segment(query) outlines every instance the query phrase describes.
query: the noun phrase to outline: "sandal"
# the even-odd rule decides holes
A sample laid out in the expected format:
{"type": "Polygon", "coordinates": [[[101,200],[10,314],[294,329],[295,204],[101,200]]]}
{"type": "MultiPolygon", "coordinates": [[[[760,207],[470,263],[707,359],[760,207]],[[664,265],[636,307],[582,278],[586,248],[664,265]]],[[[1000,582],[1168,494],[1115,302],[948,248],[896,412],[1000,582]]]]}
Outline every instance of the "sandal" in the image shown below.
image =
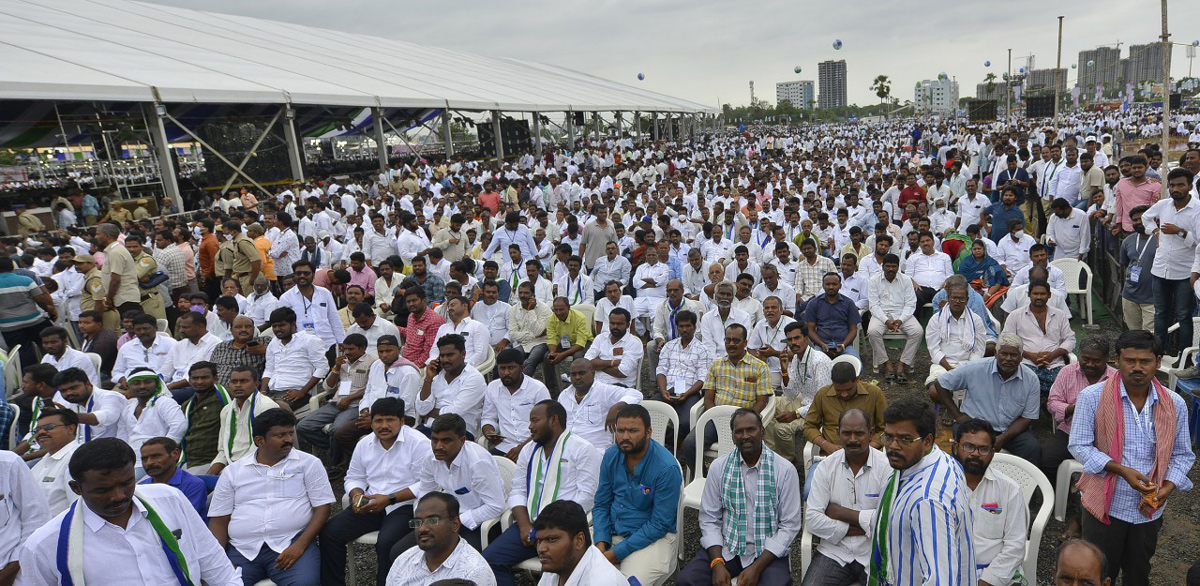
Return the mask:
{"type": "Polygon", "coordinates": [[[896,382],[901,385],[908,385],[909,379],[906,372],[900,372],[896,377],[896,382]]]}
{"type": "Polygon", "coordinates": [[[896,379],[895,378],[895,374],[889,371],[885,373],[884,379],[884,383],[889,385],[894,383],[896,379]]]}

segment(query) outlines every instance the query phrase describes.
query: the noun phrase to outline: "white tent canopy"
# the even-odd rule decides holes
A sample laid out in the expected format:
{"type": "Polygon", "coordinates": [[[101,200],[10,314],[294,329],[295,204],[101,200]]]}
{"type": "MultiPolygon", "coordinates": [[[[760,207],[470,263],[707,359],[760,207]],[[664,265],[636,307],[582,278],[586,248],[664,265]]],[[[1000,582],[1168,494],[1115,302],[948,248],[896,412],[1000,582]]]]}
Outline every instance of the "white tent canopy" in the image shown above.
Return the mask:
{"type": "Polygon", "coordinates": [[[476,55],[382,38],[278,22],[122,0],[0,0],[0,99],[215,103],[283,103],[340,106],[521,111],[627,111],[689,113],[714,113],[713,107],[629,86],[557,66],[476,55]]]}

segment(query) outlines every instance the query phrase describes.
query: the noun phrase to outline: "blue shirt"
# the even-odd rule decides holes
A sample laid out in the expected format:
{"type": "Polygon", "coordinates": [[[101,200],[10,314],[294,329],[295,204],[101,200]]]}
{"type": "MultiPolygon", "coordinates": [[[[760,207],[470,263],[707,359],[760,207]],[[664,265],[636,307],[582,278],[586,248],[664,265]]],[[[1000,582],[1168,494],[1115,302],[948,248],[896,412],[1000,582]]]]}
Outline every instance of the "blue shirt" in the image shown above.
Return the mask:
{"type": "MultiPolygon", "coordinates": [[[[1139,416],[1127,393],[1125,385],[1121,383],[1120,394],[1124,423],[1124,443],[1122,447],[1121,464],[1132,468],[1149,477],[1156,457],[1156,435],[1153,428],[1153,407],[1158,400],[1157,394],[1151,390],[1139,416]]],[[[1101,382],[1083,389],[1078,396],[1071,429],[1068,448],[1074,458],[1082,464],[1085,472],[1096,475],[1104,475],[1104,467],[1111,459],[1110,455],[1100,451],[1095,444],[1095,418],[1105,382],[1101,382]]],[[[1176,415],[1174,446],[1164,479],[1176,484],[1176,491],[1189,491],[1193,486],[1187,475],[1195,460],[1188,427],[1188,406],[1178,394],[1169,392],[1176,415]]],[[[1135,524],[1152,522],[1161,516],[1163,508],[1159,508],[1150,519],[1146,517],[1138,510],[1142,495],[1122,479],[1118,478],[1109,511],[1110,517],[1135,524]]]]}
{"type": "Polygon", "coordinates": [[[861,317],[857,307],[854,302],[844,295],[839,294],[837,301],[832,304],[828,302],[827,296],[821,295],[813,298],[811,302],[807,304],[804,314],[804,321],[816,324],[816,333],[825,344],[841,344],[848,334],[850,325],[861,323],[861,317]]]}
{"type": "Polygon", "coordinates": [[[632,553],[645,548],[668,534],[677,532],[676,520],[682,483],[681,471],[677,462],[670,452],[658,442],[649,440],[646,455],[636,464],[632,475],[628,472],[625,456],[617,445],[609,446],[603,457],[593,511],[594,541],[611,544],[613,535],[620,535],[624,540],[612,548],[619,561],[632,553]]]}
{"type": "Polygon", "coordinates": [[[1010,209],[1006,209],[1003,203],[995,203],[987,208],[987,213],[991,219],[991,228],[989,236],[993,242],[999,243],[1002,238],[1009,234],[1008,223],[1010,220],[1016,218],[1024,221],[1024,213],[1016,204],[1010,209]]]}
{"type": "MultiPolygon", "coordinates": [[[[996,330],[992,317],[981,295],[971,287],[968,287],[969,299],[967,308],[980,317],[985,326],[987,333],[986,337],[988,341],[995,341],[999,334],[996,330]]],[[[932,304],[936,312],[939,307],[941,302],[947,300],[947,294],[944,288],[938,291],[932,300],[932,304]]]]}
{"type": "MultiPolygon", "coordinates": [[[[1002,433],[1020,416],[1034,421],[1039,418],[1040,400],[1040,382],[1032,368],[1022,363],[1014,375],[1006,380],[1002,379],[997,367],[997,360],[992,357],[985,357],[965,363],[940,376],[937,381],[941,387],[949,391],[966,390],[961,409],[964,414],[987,421],[994,427],[997,433],[1002,433]]],[[[1076,413],[1080,412],[1077,405],[1076,413]]]]}
{"type": "MultiPolygon", "coordinates": [[[[175,473],[166,484],[180,490],[187,498],[203,520],[207,521],[207,499],[208,493],[207,488],[203,480],[177,467],[175,473]]],[[[147,477],[138,484],[155,484],[153,477],[147,477]]]]}

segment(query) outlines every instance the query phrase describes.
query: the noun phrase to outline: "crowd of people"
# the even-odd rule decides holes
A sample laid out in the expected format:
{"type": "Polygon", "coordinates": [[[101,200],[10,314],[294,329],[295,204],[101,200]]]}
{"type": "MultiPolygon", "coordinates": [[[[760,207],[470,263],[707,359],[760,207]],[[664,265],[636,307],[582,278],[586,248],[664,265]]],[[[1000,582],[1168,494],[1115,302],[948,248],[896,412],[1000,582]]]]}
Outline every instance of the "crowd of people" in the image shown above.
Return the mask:
{"type": "Polygon", "coordinates": [[[1191,345],[1200,237],[1199,150],[1191,147],[1171,171],[1155,147],[1121,153],[1124,115],[1080,114],[1055,127],[1043,119],[1007,126],[921,120],[721,131],[669,142],[618,137],[495,164],[466,157],[414,161],[371,174],[281,185],[276,193],[228,192],[207,209],[160,216],[88,208],[90,195],[77,190],[85,221],[58,229],[31,225],[0,254],[0,331],[24,378],[0,407],[0,423],[20,440],[0,457],[7,481],[0,585],[62,583],[339,585],[355,570],[347,546],[370,533],[379,586],[465,583],[512,586],[514,569],[536,558],[543,585],[781,584],[1016,584],[1037,581],[1025,567],[1031,502],[996,461],[1022,461],[1051,480],[1066,459],[1081,463],[1056,573],[1147,585],[1164,509],[1173,491],[1191,489],[1192,454],[1187,404],[1155,378],[1163,358],[1191,345]],[[1063,263],[1085,262],[1100,231],[1120,240],[1125,332],[1077,337],[1063,263]],[[681,553],[683,503],[698,510],[700,551],[681,553]],[[821,539],[808,566],[793,574],[792,545],[804,530],[821,539]]]}

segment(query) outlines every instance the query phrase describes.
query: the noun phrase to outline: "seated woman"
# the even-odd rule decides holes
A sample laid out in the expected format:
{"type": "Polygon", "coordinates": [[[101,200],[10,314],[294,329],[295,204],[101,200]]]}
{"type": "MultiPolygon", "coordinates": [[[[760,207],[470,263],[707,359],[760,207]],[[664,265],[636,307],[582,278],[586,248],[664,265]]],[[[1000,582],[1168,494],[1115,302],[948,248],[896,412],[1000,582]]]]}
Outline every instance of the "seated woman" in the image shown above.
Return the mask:
{"type": "Polygon", "coordinates": [[[972,243],[970,256],[963,258],[958,269],[958,274],[963,275],[974,289],[984,297],[985,303],[989,308],[1004,295],[1009,286],[1009,281],[1003,269],[996,260],[987,255],[985,245],[982,240],[977,240],[972,243]]]}

